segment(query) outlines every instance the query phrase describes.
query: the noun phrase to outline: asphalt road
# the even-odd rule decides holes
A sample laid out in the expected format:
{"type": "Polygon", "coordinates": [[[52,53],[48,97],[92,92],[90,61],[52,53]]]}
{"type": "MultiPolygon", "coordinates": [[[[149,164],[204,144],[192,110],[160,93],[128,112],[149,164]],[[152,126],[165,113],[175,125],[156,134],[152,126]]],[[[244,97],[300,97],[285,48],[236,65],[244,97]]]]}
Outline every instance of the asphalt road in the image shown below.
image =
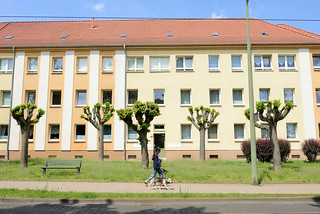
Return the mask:
{"type": "Polygon", "coordinates": [[[28,214],[33,213],[43,213],[47,214],[66,213],[70,214],[75,213],[88,213],[92,214],[97,213],[112,213],[116,214],[125,213],[151,213],[155,214],[174,213],[212,213],[216,214],[225,213],[275,213],[279,214],[286,213],[286,214],[309,213],[320,214],[320,201],[311,198],[307,199],[287,199],[164,199],[156,200],[158,199],[124,200],[80,200],[49,201],[44,202],[36,201],[32,202],[24,200],[18,201],[20,200],[6,201],[0,202],[0,213],[28,214]]]}

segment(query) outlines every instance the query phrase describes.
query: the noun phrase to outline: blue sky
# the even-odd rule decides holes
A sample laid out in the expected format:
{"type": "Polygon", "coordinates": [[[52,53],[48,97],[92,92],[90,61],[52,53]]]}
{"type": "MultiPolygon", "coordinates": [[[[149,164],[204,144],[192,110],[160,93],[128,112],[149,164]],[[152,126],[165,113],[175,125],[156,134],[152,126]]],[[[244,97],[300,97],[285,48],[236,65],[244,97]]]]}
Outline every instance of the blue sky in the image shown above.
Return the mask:
{"type": "MultiPolygon", "coordinates": [[[[104,17],[132,17],[155,18],[245,18],[245,0],[161,0],[157,1],[147,0],[6,0],[1,2],[1,16],[49,16],[104,17]]],[[[320,15],[319,11],[320,5],[320,0],[249,0],[250,13],[250,17],[264,19],[307,19],[320,20],[320,15]]],[[[316,33],[320,34],[320,21],[312,21],[305,22],[299,21],[269,21],[273,23],[283,23],[291,25],[316,33]]],[[[0,21],[29,21],[52,20],[54,19],[41,19],[31,18],[27,19],[17,18],[4,18],[0,17],[0,21]]]]}

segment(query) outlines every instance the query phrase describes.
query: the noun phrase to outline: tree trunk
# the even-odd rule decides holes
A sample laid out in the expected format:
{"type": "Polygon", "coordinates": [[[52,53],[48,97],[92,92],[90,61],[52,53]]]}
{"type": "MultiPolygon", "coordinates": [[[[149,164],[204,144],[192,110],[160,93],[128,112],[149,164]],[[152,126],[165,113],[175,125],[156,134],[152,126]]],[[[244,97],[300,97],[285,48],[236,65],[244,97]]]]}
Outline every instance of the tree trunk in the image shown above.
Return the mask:
{"type": "Polygon", "coordinates": [[[103,138],[104,126],[102,126],[104,125],[100,126],[98,130],[99,134],[99,146],[98,155],[98,159],[99,161],[103,161],[104,159],[104,145],[103,138]]]}
{"type": "Polygon", "coordinates": [[[207,131],[203,128],[200,128],[200,160],[204,161],[205,159],[205,131],[207,131]]]}
{"type": "Polygon", "coordinates": [[[28,166],[28,142],[30,127],[30,125],[21,125],[21,150],[20,167],[23,168],[27,168],[28,166]]]}
{"type": "Polygon", "coordinates": [[[277,123],[270,125],[270,138],[271,144],[273,148],[273,161],[274,171],[277,171],[282,169],[281,161],[281,157],[279,145],[277,134],[277,123]]]}
{"type": "Polygon", "coordinates": [[[149,166],[148,148],[147,144],[148,144],[147,134],[141,134],[139,135],[140,137],[140,141],[139,139],[141,146],[141,167],[144,168],[148,168],[149,166]]]}

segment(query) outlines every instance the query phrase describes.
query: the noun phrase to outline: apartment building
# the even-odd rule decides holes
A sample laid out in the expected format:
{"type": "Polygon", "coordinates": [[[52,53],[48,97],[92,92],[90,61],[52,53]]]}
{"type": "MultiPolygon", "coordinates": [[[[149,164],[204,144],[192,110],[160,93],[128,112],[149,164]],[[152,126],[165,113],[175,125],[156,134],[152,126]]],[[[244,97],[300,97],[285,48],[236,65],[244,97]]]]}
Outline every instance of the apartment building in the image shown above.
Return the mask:
{"type": "MultiPolygon", "coordinates": [[[[249,123],[243,115],[244,110],[249,107],[246,41],[246,19],[220,19],[192,20],[133,20],[54,22],[17,22],[0,24],[0,89],[1,93],[0,124],[0,158],[19,159],[21,138],[19,127],[14,120],[9,117],[9,107],[31,102],[47,112],[34,127],[30,134],[29,145],[29,155],[33,158],[80,158],[97,159],[98,137],[96,129],[88,122],[80,118],[83,106],[108,101],[117,109],[131,107],[136,100],[157,102],[160,107],[161,115],[154,120],[148,137],[150,154],[155,146],[162,146],[166,159],[177,159],[186,158],[199,159],[199,133],[187,119],[189,107],[202,105],[216,109],[220,114],[208,131],[206,138],[206,159],[214,158],[225,159],[242,159],[243,155],[240,149],[241,142],[249,138],[249,123]]],[[[319,123],[320,87],[317,75],[320,68],[320,36],[288,25],[277,25],[251,18],[250,23],[255,101],[263,101],[277,99],[294,101],[295,107],[285,119],[278,124],[278,134],[280,138],[288,139],[291,143],[291,158],[304,159],[300,149],[304,139],[319,138],[319,123]]],[[[140,159],[140,146],[135,132],[129,128],[115,115],[108,123],[104,130],[105,150],[105,158],[111,160],[140,159]]],[[[268,133],[256,128],[257,138],[268,137],[268,133]]]]}

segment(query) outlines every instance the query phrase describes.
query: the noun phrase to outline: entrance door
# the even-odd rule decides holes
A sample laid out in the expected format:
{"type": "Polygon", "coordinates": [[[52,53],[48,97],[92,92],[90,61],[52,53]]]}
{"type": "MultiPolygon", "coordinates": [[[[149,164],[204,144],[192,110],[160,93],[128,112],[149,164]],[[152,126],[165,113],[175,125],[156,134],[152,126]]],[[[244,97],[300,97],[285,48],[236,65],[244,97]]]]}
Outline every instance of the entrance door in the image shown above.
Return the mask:
{"type": "Polygon", "coordinates": [[[165,156],[165,134],[154,134],[154,145],[155,147],[159,147],[161,148],[161,152],[160,154],[161,156],[165,156]]]}

